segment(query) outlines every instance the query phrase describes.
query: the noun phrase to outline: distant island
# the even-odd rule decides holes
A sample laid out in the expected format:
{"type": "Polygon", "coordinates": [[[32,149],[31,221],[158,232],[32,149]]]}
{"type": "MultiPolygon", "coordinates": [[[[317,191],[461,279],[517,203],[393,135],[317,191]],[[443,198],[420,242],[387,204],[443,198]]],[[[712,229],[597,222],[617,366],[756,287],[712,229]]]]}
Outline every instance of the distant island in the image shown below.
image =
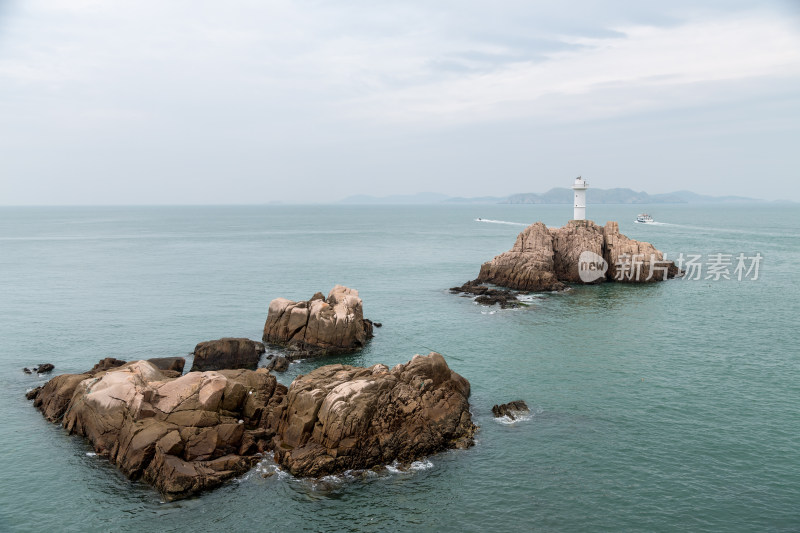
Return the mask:
{"type": "MultiPolygon", "coordinates": [[[[485,196],[481,197],[453,197],[439,193],[424,192],[415,194],[382,196],[358,195],[348,197],[340,201],[341,204],[401,204],[405,205],[436,204],[572,204],[572,191],[568,188],[554,188],[544,193],[519,193],[504,197],[485,196]]],[[[591,204],[654,204],[739,203],[766,203],[765,200],[736,196],[715,196],[703,195],[688,191],[658,194],[650,194],[626,188],[598,189],[592,188],[589,192],[591,204]]]]}

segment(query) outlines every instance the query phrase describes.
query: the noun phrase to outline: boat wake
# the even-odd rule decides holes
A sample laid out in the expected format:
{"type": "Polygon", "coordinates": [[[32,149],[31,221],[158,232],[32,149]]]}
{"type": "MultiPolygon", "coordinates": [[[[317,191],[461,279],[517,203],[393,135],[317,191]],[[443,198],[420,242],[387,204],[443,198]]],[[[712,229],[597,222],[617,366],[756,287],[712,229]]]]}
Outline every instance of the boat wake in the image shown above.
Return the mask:
{"type": "Polygon", "coordinates": [[[497,220],[490,219],[476,218],[475,221],[478,222],[498,224],[512,225],[517,226],[527,226],[530,224],[516,222],[497,220]]]}

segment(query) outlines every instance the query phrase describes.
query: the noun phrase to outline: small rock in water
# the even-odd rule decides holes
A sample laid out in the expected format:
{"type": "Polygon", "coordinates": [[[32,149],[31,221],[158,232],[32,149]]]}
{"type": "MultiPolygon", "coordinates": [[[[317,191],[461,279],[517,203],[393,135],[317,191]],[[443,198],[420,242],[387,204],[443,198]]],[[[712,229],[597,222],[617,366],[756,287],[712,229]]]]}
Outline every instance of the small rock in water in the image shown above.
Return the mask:
{"type": "Polygon", "coordinates": [[[526,403],[522,399],[504,404],[492,406],[492,412],[496,418],[507,416],[512,420],[516,419],[515,412],[516,414],[525,413],[529,413],[530,411],[526,403]]]}
{"type": "Polygon", "coordinates": [[[35,369],[37,373],[41,374],[43,373],[47,373],[51,372],[55,368],[53,364],[47,363],[45,364],[41,364],[35,369]]]}
{"type": "Polygon", "coordinates": [[[23,367],[23,372],[26,374],[32,374],[32,372],[29,368],[25,367],[24,369],[23,367]]]}
{"type": "Polygon", "coordinates": [[[373,326],[378,328],[382,327],[382,323],[380,322],[373,322],[373,326]]]}

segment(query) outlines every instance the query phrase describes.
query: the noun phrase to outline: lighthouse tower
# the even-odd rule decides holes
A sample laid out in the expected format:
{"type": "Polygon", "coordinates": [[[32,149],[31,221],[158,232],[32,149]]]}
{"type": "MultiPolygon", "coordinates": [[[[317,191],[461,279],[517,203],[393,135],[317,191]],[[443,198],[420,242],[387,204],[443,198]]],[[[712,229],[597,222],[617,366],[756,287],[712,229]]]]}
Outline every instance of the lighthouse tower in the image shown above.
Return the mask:
{"type": "Polygon", "coordinates": [[[584,178],[583,180],[580,176],[576,178],[572,187],[574,191],[574,220],[585,220],[586,216],[586,189],[588,188],[588,184],[584,178]]]}

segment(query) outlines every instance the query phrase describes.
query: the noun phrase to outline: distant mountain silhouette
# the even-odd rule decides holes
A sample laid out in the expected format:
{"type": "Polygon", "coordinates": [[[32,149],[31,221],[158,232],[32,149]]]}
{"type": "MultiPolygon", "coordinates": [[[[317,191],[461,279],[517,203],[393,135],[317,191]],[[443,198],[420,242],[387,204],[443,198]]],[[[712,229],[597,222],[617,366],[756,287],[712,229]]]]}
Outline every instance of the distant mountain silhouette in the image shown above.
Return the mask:
{"type": "MultiPolygon", "coordinates": [[[[435,204],[445,203],[450,204],[572,204],[573,196],[570,188],[554,188],[544,193],[519,193],[504,197],[485,196],[481,197],[450,197],[444,194],[427,192],[407,195],[394,195],[381,197],[366,195],[357,195],[348,197],[338,202],[345,204],[378,204],[385,205],[389,204],[406,205],[435,204]]],[[[765,202],[761,200],[737,196],[713,196],[697,194],[690,191],[680,191],[662,194],[651,194],[626,188],[598,189],[590,188],[587,192],[587,202],[593,204],[675,204],[698,203],[740,203],[765,202]]]]}

